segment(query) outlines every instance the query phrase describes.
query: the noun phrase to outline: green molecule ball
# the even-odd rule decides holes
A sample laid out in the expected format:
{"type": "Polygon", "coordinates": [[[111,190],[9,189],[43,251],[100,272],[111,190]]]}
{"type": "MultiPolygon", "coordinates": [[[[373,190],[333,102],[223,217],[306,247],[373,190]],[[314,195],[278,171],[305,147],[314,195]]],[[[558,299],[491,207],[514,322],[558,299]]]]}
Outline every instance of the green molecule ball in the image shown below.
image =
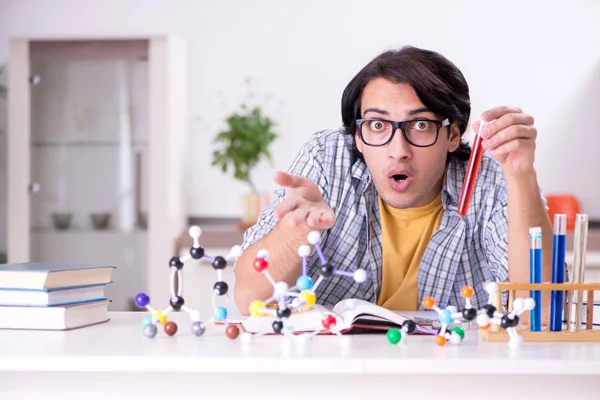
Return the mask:
{"type": "Polygon", "coordinates": [[[396,344],[400,342],[402,336],[401,332],[397,329],[393,328],[388,330],[386,335],[388,340],[391,344],[396,344]]]}
{"type": "Polygon", "coordinates": [[[462,328],[458,327],[453,327],[451,330],[451,331],[456,333],[460,336],[461,340],[463,340],[465,335],[464,330],[462,328]]]}

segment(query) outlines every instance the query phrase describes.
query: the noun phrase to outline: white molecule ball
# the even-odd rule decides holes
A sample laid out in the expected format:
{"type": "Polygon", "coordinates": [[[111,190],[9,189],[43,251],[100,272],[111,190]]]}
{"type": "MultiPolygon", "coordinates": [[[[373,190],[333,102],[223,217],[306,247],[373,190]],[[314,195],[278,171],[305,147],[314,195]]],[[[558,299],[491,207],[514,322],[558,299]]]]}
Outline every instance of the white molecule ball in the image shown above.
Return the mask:
{"type": "Polygon", "coordinates": [[[458,345],[460,344],[462,340],[460,336],[456,332],[452,332],[449,340],[452,345],[458,345]]]}
{"type": "Polygon", "coordinates": [[[353,277],[356,282],[361,283],[365,281],[367,277],[366,271],[363,269],[358,269],[353,273],[353,277]]]}
{"type": "Polygon", "coordinates": [[[248,332],[244,332],[241,336],[240,339],[242,344],[247,345],[251,343],[253,338],[253,336],[252,334],[248,332]]]}
{"type": "Polygon", "coordinates": [[[231,248],[231,256],[236,257],[238,257],[242,255],[243,251],[242,247],[238,245],[236,245],[231,248]]]}
{"type": "Polygon", "coordinates": [[[300,257],[305,257],[309,256],[311,251],[309,246],[307,245],[300,245],[298,249],[298,253],[300,257]]]}
{"type": "Polygon", "coordinates": [[[197,239],[201,236],[202,232],[201,228],[198,226],[193,226],[189,228],[189,234],[192,238],[197,239]]]}
{"type": "Polygon", "coordinates": [[[485,314],[480,314],[479,316],[478,314],[476,321],[479,327],[484,327],[490,324],[490,318],[485,314]]]}
{"type": "Polygon", "coordinates": [[[264,260],[268,260],[269,256],[269,252],[266,249],[262,249],[257,252],[257,258],[263,258],[264,260]]]}
{"type": "Polygon", "coordinates": [[[346,349],[350,348],[352,344],[352,340],[351,337],[347,336],[342,336],[340,339],[340,345],[342,349],[346,349]]]}
{"type": "Polygon", "coordinates": [[[514,300],[513,304],[513,308],[517,313],[525,307],[525,300],[521,298],[518,298],[514,300]]]}
{"type": "Polygon", "coordinates": [[[197,311],[191,311],[190,314],[189,314],[192,321],[193,322],[199,322],[201,321],[201,317],[199,312],[197,311]]]}
{"type": "Polygon", "coordinates": [[[486,291],[489,295],[493,295],[497,293],[499,289],[497,283],[493,282],[491,282],[486,284],[486,291]]]}
{"type": "Polygon", "coordinates": [[[291,334],[294,332],[294,326],[290,321],[289,323],[289,318],[285,323],[283,329],[285,331],[291,334]]]}
{"type": "Polygon", "coordinates": [[[307,238],[309,243],[313,245],[317,244],[321,242],[321,234],[317,231],[312,231],[308,234],[307,238]]]}
{"type": "Polygon", "coordinates": [[[517,336],[515,337],[510,339],[508,345],[511,350],[515,350],[519,349],[523,341],[522,337],[521,336],[517,336]]]}
{"type": "Polygon", "coordinates": [[[281,345],[282,350],[288,350],[291,348],[292,342],[290,337],[289,336],[285,336],[282,338],[281,345]]]}
{"type": "Polygon", "coordinates": [[[535,308],[535,304],[536,304],[534,299],[532,298],[527,298],[525,301],[525,309],[528,310],[532,310],[535,308]]]}
{"type": "Polygon", "coordinates": [[[310,334],[306,333],[295,336],[296,337],[297,345],[302,348],[302,347],[306,347],[311,340],[312,338],[310,334]]]}
{"type": "Polygon", "coordinates": [[[287,283],[282,281],[283,282],[277,282],[274,286],[274,293],[281,296],[284,295],[289,292],[289,287],[287,283]]]}

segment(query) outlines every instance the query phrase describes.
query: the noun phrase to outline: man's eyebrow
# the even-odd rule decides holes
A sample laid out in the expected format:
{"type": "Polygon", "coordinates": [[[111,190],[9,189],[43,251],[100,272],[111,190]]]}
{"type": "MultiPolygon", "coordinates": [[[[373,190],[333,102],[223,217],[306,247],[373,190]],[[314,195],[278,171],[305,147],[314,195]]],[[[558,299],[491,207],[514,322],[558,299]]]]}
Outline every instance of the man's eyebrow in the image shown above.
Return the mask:
{"type": "Polygon", "coordinates": [[[421,108],[410,110],[408,111],[408,115],[413,115],[426,112],[432,113],[433,112],[426,107],[423,107],[421,108]]]}
{"type": "Polygon", "coordinates": [[[372,107],[365,109],[364,114],[368,113],[369,112],[373,112],[385,115],[389,115],[389,112],[387,111],[372,107]]]}
{"type": "MultiPolygon", "coordinates": [[[[414,115],[426,112],[432,113],[433,112],[426,107],[421,107],[421,108],[409,110],[407,113],[409,115],[414,115]]],[[[373,112],[385,115],[389,115],[388,111],[373,107],[368,107],[370,108],[365,109],[364,114],[368,113],[369,112],[373,112]]]]}

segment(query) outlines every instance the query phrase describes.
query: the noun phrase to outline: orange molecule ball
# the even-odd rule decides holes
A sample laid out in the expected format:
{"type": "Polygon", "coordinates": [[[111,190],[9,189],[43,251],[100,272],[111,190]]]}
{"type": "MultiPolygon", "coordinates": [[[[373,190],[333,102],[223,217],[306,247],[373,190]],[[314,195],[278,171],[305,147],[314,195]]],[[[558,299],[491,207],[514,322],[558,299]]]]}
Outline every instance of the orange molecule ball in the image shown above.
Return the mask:
{"type": "Polygon", "coordinates": [[[474,295],[474,291],[471,287],[467,286],[466,286],[461,289],[461,297],[466,298],[470,298],[474,295]]]}
{"type": "Polygon", "coordinates": [[[238,326],[236,325],[230,325],[232,324],[228,325],[225,331],[226,334],[228,338],[232,339],[236,339],[239,335],[240,334],[240,330],[238,326]]]}
{"type": "Polygon", "coordinates": [[[172,336],[175,335],[178,329],[177,325],[174,322],[170,321],[164,325],[164,331],[168,336],[172,336]]]}
{"type": "Polygon", "coordinates": [[[268,265],[268,262],[263,258],[259,257],[254,260],[253,265],[254,269],[258,272],[262,272],[263,270],[267,269],[268,265]]]}
{"type": "Polygon", "coordinates": [[[435,305],[435,300],[433,299],[434,298],[429,296],[425,298],[424,298],[422,303],[424,308],[429,309],[433,308],[435,305]]]}
{"type": "Polygon", "coordinates": [[[447,340],[445,337],[441,335],[437,335],[435,341],[436,339],[436,344],[440,346],[444,346],[446,344],[447,340]]]}

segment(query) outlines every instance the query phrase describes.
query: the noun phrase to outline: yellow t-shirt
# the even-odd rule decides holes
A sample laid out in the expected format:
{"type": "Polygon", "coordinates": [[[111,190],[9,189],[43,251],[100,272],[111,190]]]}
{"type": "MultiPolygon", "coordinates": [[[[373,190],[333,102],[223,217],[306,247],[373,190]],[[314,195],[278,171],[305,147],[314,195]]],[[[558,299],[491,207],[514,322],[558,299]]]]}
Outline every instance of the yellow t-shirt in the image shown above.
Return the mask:
{"type": "Polygon", "coordinates": [[[417,278],[422,257],[432,235],[438,228],[442,213],[441,193],[430,203],[420,207],[405,209],[395,209],[384,202],[378,196],[381,220],[383,253],[382,286],[377,300],[377,304],[391,310],[418,310],[418,291],[417,278]]]}

